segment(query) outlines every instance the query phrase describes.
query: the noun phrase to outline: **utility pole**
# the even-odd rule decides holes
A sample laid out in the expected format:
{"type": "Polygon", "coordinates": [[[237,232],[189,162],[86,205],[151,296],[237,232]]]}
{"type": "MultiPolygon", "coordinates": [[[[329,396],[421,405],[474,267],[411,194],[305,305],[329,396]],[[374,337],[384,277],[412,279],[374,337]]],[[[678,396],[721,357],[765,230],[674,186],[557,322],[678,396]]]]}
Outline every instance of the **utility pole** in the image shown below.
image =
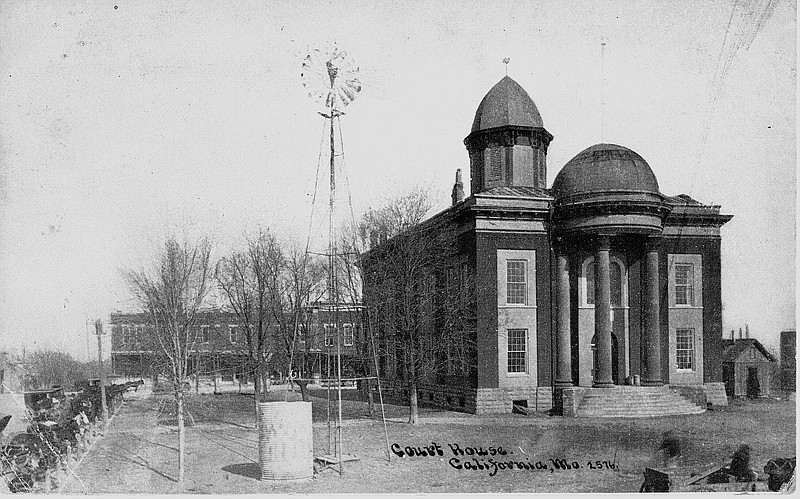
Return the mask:
{"type": "Polygon", "coordinates": [[[90,337],[88,325],[88,317],[86,317],[85,322],[85,330],[87,354],[87,363],[91,361],[90,344],[90,337]]]}
{"type": "Polygon", "coordinates": [[[23,344],[22,359],[23,370],[22,368],[23,375],[22,382],[22,388],[24,392],[29,388],[28,384],[28,380],[29,380],[27,367],[26,356],[26,346],[23,344]]]}
{"type": "Polygon", "coordinates": [[[108,419],[108,410],[106,400],[106,389],[105,391],[106,380],[103,367],[102,352],[103,325],[99,318],[95,323],[95,327],[98,343],[98,363],[100,375],[100,388],[101,394],[102,414],[104,433],[107,427],[108,419]]]}

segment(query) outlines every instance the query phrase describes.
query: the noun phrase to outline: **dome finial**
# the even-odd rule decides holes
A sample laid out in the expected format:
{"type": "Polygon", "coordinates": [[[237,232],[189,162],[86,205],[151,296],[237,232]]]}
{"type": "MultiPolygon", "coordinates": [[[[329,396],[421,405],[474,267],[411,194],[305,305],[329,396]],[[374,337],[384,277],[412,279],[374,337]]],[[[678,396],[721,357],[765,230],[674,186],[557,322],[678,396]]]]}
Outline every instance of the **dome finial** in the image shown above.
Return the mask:
{"type": "Polygon", "coordinates": [[[510,61],[510,59],[509,57],[505,57],[503,60],[503,62],[505,66],[505,75],[508,76],[508,65],[510,61]]]}
{"type": "Polygon", "coordinates": [[[600,95],[601,133],[601,143],[605,142],[605,123],[604,106],[605,108],[604,95],[605,76],[604,67],[604,58],[606,42],[606,39],[603,35],[600,39],[601,50],[600,67],[600,95]]]}

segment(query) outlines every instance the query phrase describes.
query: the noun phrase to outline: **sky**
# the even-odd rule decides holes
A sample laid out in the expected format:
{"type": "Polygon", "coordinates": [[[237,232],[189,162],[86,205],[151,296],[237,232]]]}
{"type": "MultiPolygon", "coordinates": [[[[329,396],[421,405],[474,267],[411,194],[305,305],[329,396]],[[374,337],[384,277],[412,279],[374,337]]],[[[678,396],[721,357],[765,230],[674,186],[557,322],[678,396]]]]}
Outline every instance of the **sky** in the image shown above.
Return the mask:
{"type": "Polygon", "coordinates": [[[307,95],[300,78],[302,60],[311,50],[336,44],[356,60],[362,90],[341,119],[340,214],[356,214],[421,185],[433,193],[440,209],[447,207],[456,169],[462,168],[468,190],[469,162],[463,139],[468,135],[476,108],[487,91],[507,73],[529,92],[554,138],[548,152],[548,186],[566,161],[598,141],[620,144],[638,152],[651,165],[664,195],[688,194],[735,217],[722,228],[722,287],[724,331],[749,325],[750,334],[777,351],[779,331],[795,326],[796,156],[796,4],[790,0],[576,1],[554,2],[484,1],[130,1],[40,2],[8,0],[0,8],[0,348],[58,348],[82,359],[97,352],[87,342],[87,324],[135,306],[122,278],[122,269],[139,269],[153,257],[165,235],[176,231],[189,237],[211,237],[217,258],[237,247],[259,227],[266,227],[289,245],[302,248],[311,232],[312,250],[323,233],[320,197],[312,203],[324,136],[319,107],[307,95]]]}

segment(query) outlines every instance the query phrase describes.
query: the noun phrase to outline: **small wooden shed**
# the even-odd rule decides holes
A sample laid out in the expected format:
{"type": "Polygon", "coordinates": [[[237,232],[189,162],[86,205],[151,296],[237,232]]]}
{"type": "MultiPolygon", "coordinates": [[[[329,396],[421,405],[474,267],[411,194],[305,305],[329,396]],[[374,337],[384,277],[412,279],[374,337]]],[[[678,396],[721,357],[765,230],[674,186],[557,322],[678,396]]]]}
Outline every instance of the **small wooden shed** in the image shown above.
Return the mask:
{"type": "Polygon", "coordinates": [[[765,349],[757,339],[749,338],[731,340],[725,340],[726,345],[722,356],[723,378],[728,396],[747,396],[753,398],[770,395],[773,376],[777,367],[777,359],[765,349]]]}

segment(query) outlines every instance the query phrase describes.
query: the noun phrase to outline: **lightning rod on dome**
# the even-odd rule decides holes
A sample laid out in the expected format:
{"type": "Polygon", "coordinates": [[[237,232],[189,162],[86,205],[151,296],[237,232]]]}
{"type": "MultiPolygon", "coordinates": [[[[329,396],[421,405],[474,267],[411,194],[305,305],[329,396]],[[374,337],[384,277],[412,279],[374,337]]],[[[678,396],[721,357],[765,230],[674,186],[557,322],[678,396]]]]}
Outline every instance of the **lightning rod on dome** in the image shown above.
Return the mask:
{"type": "Polygon", "coordinates": [[[601,100],[600,104],[601,124],[601,142],[604,143],[605,142],[604,133],[604,126],[605,128],[604,119],[604,51],[606,43],[604,36],[600,38],[601,41],[600,46],[601,44],[600,77],[600,96],[601,100]]]}
{"type": "Polygon", "coordinates": [[[508,73],[508,65],[510,61],[510,59],[509,57],[505,57],[502,62],[504,63],[505,67],[505,74],[507,77],[508,73]]]}

